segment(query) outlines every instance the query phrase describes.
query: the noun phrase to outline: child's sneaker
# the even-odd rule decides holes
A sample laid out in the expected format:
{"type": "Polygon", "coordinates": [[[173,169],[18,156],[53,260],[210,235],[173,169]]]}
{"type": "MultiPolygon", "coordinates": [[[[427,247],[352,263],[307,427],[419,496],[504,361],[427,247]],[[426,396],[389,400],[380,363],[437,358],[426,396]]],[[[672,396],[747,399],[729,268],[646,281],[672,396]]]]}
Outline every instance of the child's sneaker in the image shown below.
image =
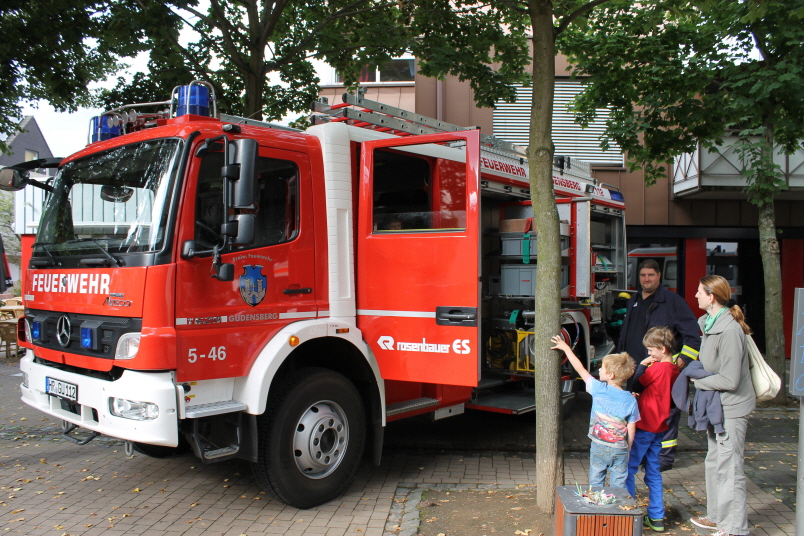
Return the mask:
{"type": "Polygon", "coordinates": [[[663,519],[654,519],[650,518],[646,514],[643,519],[643,525],[657,532],[664,532],[664,526],[663,519]]]}

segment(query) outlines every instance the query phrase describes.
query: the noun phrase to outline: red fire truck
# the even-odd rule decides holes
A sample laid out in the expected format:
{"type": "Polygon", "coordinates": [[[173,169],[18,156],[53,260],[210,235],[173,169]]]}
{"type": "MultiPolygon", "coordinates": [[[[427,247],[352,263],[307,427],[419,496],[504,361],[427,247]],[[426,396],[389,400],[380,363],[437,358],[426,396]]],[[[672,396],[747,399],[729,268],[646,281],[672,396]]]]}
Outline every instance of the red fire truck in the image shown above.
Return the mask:
{"type": "MultiPolygon", "coordinates": [[[[287,503],[304,509],[332,499],[347,489],[364,455],[379,464],[386,422],[426,413],[437,419],[459,414],[466,408],[520,414],[534,409],[532,333],[537,230],[529,230],[530,191],[524,150],[494,138],[348,94],[342,105],[315,104],[315,124],[304,132],[217,113],[213,88],[197,81],[175,89],[169,101],[115,109],[92,120],[88,147],[64,160],[29,162],[0,171],[1,187],[15,191],[30,185],[45,190],[46,199],[26,275],[24,320],[20,325],[28,352],[22,360],[22,401],[64,422],[65,437],[82,444],[101,433],[126,441],[127,450],[160,457],[191,449],[204,463],[238,458],[251,461],[259,484],[287,503]],[[30,180],[27,169],[57,165],[58,176],[45,183],[30,180]]],[[[586,163],[558,157],[554,177],[563,240],[562,333],[591,368],[614,347],[601,323],[617,290],[625,287],[624,202],[618,190],[592,181],[586,163]]],[[[555,382],[569,407],[577,384],[569,370],[555,382]]]]}

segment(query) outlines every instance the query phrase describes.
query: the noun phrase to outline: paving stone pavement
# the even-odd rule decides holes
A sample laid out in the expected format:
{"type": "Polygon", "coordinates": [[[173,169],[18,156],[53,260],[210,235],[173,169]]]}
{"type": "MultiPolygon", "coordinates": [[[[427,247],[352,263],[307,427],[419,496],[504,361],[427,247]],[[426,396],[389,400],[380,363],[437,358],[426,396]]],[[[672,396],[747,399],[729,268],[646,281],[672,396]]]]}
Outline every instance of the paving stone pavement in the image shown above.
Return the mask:
{"type": "MultiPolygon", "coordinates": [[[[0,358],[0,532],[11,534],[44,535],[249,535],[262,534],[309,535],[413,536],[418,533],[419,513],[415,506],[426,489],[532,489],[536,479],[533,455],[534,431],[533,415],[511,416],[474,412],[434,422],[422,417],[388,424],[383,462],[378,468],[365,463],[344,497],[307,511],[288,507],[264,494],[253,480],[248,462],[233,462],[205,465],[191,455],[159,460],[138,454],[127,458],[121,442],[103,436],[82,447],[61,439],[59,423],[25,406],[19,399],[17,360],[0,358]]],[[[794,535],[795,499],[799,410],[759,409],[751,419],[746,450],[750,522],[754,536],[794,535]]],[[[705,510],[703,463],[706,447],[703,437],[683,427],[675,468],[663,473],[667,502],[685,518],[705,510]]],[[[590,399],[583,395],[573,416],[565,422],[565,484],[588,483],[588,441],[586,434],[590,399]]]]}

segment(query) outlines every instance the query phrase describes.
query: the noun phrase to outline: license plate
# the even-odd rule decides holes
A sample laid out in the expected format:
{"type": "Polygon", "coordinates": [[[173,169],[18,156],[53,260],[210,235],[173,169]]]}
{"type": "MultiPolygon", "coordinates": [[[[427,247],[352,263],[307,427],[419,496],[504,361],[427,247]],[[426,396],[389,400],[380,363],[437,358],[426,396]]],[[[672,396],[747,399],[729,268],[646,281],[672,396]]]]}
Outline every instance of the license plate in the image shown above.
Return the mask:
{"type": "Polygon", "coordinates": [[[77,385],[66,382],[48,377],[46,377],[46,393],[73,401],[77,401],[77,385]]]}

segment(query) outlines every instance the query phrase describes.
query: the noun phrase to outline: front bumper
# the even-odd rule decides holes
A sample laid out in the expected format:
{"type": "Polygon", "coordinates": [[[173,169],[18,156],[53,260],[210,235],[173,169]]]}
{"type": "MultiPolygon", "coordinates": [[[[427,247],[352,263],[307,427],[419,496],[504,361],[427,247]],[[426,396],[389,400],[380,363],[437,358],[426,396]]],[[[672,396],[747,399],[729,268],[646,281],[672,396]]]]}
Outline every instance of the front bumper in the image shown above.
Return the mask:
{"type": "Polygon", "coordinates": [[[20,362],[20,368],[27,376],[27,384],[21,384],[22,401],[51,416],[108,436],[148,444],[167,446],[177,446],[179,436],[177,390],[172,372],[141,372],[126,370],[117,381],[108,381],[61,370],[34,362],[30,351],[20,362]],[[152,420],[138,421],[112,415],[109,409],[109,400],[113,397],[149,402],[159,406],[159,416],[152,420]],[[61,399],[46,393],[45,389],[47,377],[76,385],[78,390],[78,401],[73,407],[76,412],[65,409],[61,399]]]}

